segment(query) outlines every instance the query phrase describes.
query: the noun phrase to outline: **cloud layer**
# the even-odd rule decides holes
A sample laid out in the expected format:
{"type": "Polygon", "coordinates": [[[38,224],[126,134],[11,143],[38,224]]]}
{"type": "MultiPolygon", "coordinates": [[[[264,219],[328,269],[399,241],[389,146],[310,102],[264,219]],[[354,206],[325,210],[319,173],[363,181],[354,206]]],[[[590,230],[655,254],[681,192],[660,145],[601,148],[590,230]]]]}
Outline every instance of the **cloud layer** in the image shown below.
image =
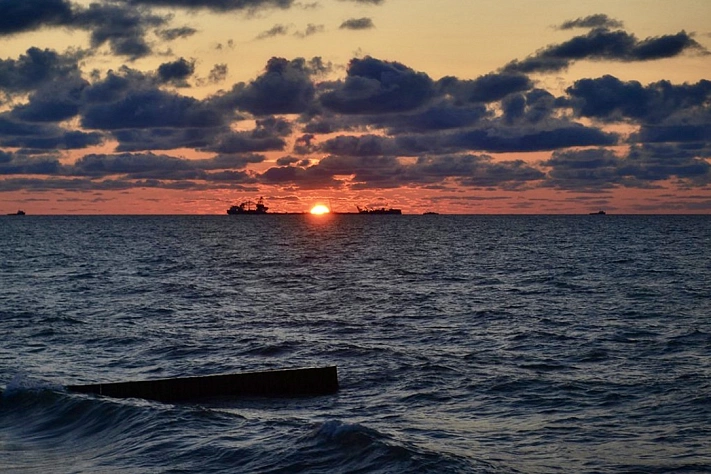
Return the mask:
{"type": "MultiPolygon", "coordinates": [[[[506,190],[553,189],[592,192],[624,187],[648,189],[669,181],[688,188],[707,188],[711,183],[711,81],[677,84],[666,81],[644,84],[607,75],[577,80],[561,93],[547,90],[537,82],[536,75],[561,71],[578,61],[646,62],[687,55],[708,55],[707,51],[686,31],[642,39],[624,30],[621,22],[601,14],[566,21],[557,27],[563,31],[588,30],[504,65],[498,70],[473,79],[448,76],[436,79],[401,62],[368,56],[352,58],[341,76],[333,80],[334,67],[320,58],[270,58],[259,76],[247,82],[237,83],[202,99],[190,95],[191,87],[203,81],[220,82],[227,77],[227,65],[215,64],[208,79],[197,78],[194,58],[170,58],[150,72],[133,67],[131,61],[154,54],[149,33],[170,41],[197,33],[190,27],[175,25],[162,7],[252,14],[265,9],[302,8],[291,0],[134,0],[94,3],[84,6],[63,0],[20,0],[0,3],[0,36],[12,36],[45,28],[64,28],[88,31],[92,48],[108,47],[113,54],[125,57],[129,64],[100,76],[82,71],[82,61],[93,52],[79,49],[63,52],[32,47],[17,57],[0,59],[0,191],[23,189],[126,189],[133,186],[190,189],[268,185],[292,189],[495,188],[506,190]],[[211,158],[183,158],[187,149],[211,158]],[[114,143],[113,151],[97,153],[95,147],[114,143]],[[533,153],[546,153],[549,158],[523,159],[533,153]],[[71,162],[65,158],[67,151],[79,157],[71,162]],[[268,166],[266,154],[279,157],[268,166]]],[[[367,30],[375,27],[370,17],[344,19],[339,29],[367,30]]],[[[278,25],[260,35],[261,40],[289,33],[291,27],[278,25]]],[[[324,26],[312,25],[296,35],[318,34],[324,26]]],[[[375,6],[383,2],[370,0],[355,2],[375,6]]]]}

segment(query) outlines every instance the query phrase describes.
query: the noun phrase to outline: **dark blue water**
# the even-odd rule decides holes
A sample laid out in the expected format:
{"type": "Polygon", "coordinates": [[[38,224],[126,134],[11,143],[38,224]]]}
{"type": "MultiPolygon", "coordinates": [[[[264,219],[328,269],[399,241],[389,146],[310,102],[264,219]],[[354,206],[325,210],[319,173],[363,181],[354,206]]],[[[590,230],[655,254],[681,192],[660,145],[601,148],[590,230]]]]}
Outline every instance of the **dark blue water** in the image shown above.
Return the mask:
{"type": "Polygon", "coordinates": [[[605,472],[711,472],[711,216],[301,216],[75,217],[0,217],[0,472],[244,473],[605,472]],[[337,364],[341,389],[337,395],[291,399],[237,399],[177,404],[81,395],[65,392],[66,385],[337,364]]]}

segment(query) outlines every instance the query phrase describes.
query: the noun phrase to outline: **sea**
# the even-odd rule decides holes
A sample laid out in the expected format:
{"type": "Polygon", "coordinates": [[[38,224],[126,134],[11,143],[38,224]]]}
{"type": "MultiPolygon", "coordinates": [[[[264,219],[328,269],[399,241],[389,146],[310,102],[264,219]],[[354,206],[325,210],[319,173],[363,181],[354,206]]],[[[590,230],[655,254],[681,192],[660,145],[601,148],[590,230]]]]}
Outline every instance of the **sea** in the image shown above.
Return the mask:
{"type": "Polygon", "coordinates": [[[2,216],[0,224],[0,473],[711,473],[711,215],[524,215],[332,215],[194,216],[2,216]],[[67,385],[118,382],[337,365],[340,391],[330,395],[283,397],[224,397],[173,403],[72,393],[67,385]]]}

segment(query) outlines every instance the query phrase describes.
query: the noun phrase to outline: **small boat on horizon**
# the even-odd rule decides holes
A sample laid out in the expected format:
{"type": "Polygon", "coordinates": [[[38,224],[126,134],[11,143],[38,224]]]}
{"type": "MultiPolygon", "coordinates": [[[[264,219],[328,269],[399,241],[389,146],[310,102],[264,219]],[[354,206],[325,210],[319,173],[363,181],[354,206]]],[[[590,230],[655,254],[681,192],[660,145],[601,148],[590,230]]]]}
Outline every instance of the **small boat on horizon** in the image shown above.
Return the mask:
{"type": "Polygon", "coordinates": [[[227,215],[248,214],[266,214],[269,208],[265,206],[261,196],[256,202],[250,200],[243,202],[238,205],[234,205],[230,207],[227,211],[227,215]]]}
{"type": "Polygon", "coordinates": [[[22,216],[26,215],[25,211],[21,210],[16,211],[18,212],[13,213],[9,213],[6,215],[11,216],[22,216]]]}
{"type": "Polygon", "coordinates": [[[590,215],[606,215],[606,212],[604,210],[600,210],[596,212],[592,212],[588,214],[590,215]]]}

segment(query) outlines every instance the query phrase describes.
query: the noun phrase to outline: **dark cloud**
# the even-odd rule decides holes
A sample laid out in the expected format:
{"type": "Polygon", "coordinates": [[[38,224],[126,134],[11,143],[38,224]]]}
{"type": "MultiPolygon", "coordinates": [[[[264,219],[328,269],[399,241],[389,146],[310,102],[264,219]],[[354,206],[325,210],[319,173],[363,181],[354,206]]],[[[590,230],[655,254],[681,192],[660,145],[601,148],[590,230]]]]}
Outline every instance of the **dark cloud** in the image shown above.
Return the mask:
{"type": "Polygon", "coordinates": [[[35,125],[12,119],[9,114],[0,114],[0,137],[15,136],[33,136],[39,132],[42,133],[49,130],[54,130],[54,128],[49,126],[35,125]]]}
{"type": "Polygon", "coordinates": [[[542,124],[513,127],[507,127],[502,121],[485,121],[473,128],[455,129],[451,131],[439,131],[435,130],[431,133],[403,134],[391,137],[371,134],[359,135],[342,135],[325,141],[319,145],[318,150],[325,153],[342,156],[410,156],[448,154],[470,151],[476,151],[496,153],[543,151],[572,147],[595,146],[610,146],[618,143],[619,136],[593,127],[587,127],[573,122],[549,120],[542,124]]]}
{"type": "Polygon", "coordinates": [[[618,170],[621,161],[612,151],[601,148],[596,149],[555,151],[549,160],[543,162],[542,165],[550,168],[548,175],[548,185],[553,187],[571,190],[575,189],[580,190],[603,189],[613,187],[619,184],[621,180],[618,170]]]}
{"type": "Polygon", "coordinates": [[[110,70],[104,79],[93,82],[89,87],[85,88],[83,94],[85,101],[89,104],[117,102],[127,96],[132,91],[138,91],[152,89],[155,85],[150,75],[124,66],[117,71],[110,70]]]}
{"type": "Polygon", "coordinates": [[[99,154],[88,154],[77,160],[68,172],[73,175],[100,177],[121,174],[142,175],[144,176],[150,172],[158,171],[164,174],[178,170],[185,171],[193,168],[186,160],[164,155],[159,155],[151,153],[139,154],[126,154],[113,155],[99,154]]]}
{"type": "Polygon", "coordinates": [[[194,74],[195,68],[195,60],[189,61],[183,58],[179,58],[178,60],[171,62],[161,64],[158,68],[157,72],[160,82],[165,83],[169,83],[180,86],[187,86],[187,79],[194,74]]]}
{"type": "Polygon", "coordinates": [[[419,157],[414,167],[414,171],[428,181],[443,181],[449,178],[456,178],[459,183],[466,186],[483,187],[492,187],[496,186],[510,189],[517,188],[528,183],[541,180],[546,176],[543,172],[520,160],[506,161],[497,162],[487,155],[468,155],[430,157],[432,156],[419,157]]]}
{"type": "Polygon", "coordinates": [[[30,96],[28,103],[15,107],[10,115],[20,120],[32,122],[59,122],[76,116],[79,112],[82,101],[82,92],[89,83],[84,79],[70,76],[61,81],[57,80],[43,85],[30,96]]]}
{"type": "Polygon", "coordinates": [[[156,89],[129,91],[120,100],[110,103],[101,103],[88,106],[82,118],[82,125],[87,128],[109,130],[159,127],[180,128],[197,128],[222,126],[225,122],[225,117],[199,100],[192,98],[156,89]]]}
{"type": "MultiPolygon", "coordinates": [[[[596,15],[564,23],[565,28],[590,27],[591,32],[563,44],[551,46],[513,67],[473,79],[446,77],[436,80],[403,64],[369,57],[351,60],[344,80],[322,81],[333,66],[320,60],[271,58],[260,76],[204,99],[182,95],[173,87],[222,81],[227,77],[227,65],[215,64],[208,78],[195,77],[195,60],[182,58],[161,64],[156,70],[146,72],[124,66],[101,77],[99,72],[83,77],[79,69],[81,53],[72,55],[32,48],[16,59],[0,60],[0,89],[8,100],[0,117],[0,175],[15,176],[0,183],[3,190],[41,185],[18,175],[45,175],[53,178],[45,189],[127,189],[133,186],[197,189],[216,184],[227,187],[266,184],[306,189],[329,188],[373,189],[405,186],[444,189],[457,185],[515,190],[540,186],[595,192],[616,187],[659,187],[672,182],[685,186],[707,186],[711,181],[711,80],[684,85],[661,81],[646,85],[609,76],[577,80],[560,98],[536,86],[524,72],[560,68],[577,59],[644,60],[679,54],[697,47],[685,32],[640,41],[625,32],[603,29],[614,27],[614,20],[596,15]],[[113,153],[85,155],[73,164],[60,163],[57,150],[79,149],[102,144],[109,137],[119,142],[113,153]],[[551,158],[538,164],[495,158],[482,153],[520,153],[551,151],[551,158]],[[625,142],[632,145],[629,154],[623,157],[606,148],[626,143],[608,126],[625,123],[633,130],[625,142]],[[265,161],[264,152],[291,152],[261,174],[246,167],[265,161]],[[216,155],[212,158],[189,160],[158,152],[185,148],[216,155]],[[245,130],[244,118],[256,119],[252,130],[245,130]],[[81,179],[56,179],[72,175],[81,179]]],[[[121,38],[142,42],[147,48],[130,59],[151,51],[145,35],[150,30],[162,35],[165,18],[139,7],[132,15],[122,9],[130,3],[110,2],[104,20],[88,14],[92,9],[75,6],[69,19],[43,20],[45,26],[81,18],[85,29],[103,35],[95,41],[115,49],[121,38]]],[[[225,2],[225,9],[246,10],[269,2],[225,2]]],[[[174,38],[194,33],[185,30],[174,33],[174,38]]]]}
{"type": "MultiPolygon", "coordinates": [[[[283,156],[285,157],[281,157],[276,160],[276,164],[280,167],[292,165],[302,162],[304,161],[300,158],[295,157],[291,156],[283,156]]],[[[0,157],[1,161],[2,157],[0,157]]]]}
{"type": "Polygon", "coordinates": [[[325,31],[325,26],[321,25],[308,24],[304,31],[298,31],[293,35],[299,38],[305,38],[325,31]]]}
{"type": "Polygon", "coordinates": [[[257,120],[255,128],[251,131],[247,132],[235,132],[230,130],[220,134],[210,139],[210,143],[202,148],[207,151],[212,151],[224,154],[249,153],[254,152],[277,151],[282,150],[286,147],[286,142],[284,138],[290,135],[292,131],[292,124],[282,119],[270,117],[262,120],[257,120]]]}
{"type": "Polygon", "coordinates": [[[0,164],[4,164],[9,163],[13,160],[13,154],[2,150],[0,150],[0,164]]]}
{"type": "Polygon", "coordinates": [[[674,85],[667,81],[661,81],[644,86],[636,81],[622,81],[613,76],[606,75],[600,78],[578,80],[565,91],[573,98],[571,104],[577,115],[608,121],[631,119],[645,123],[654,124],[660,122],[675,114],[701,110],[706,115],[711,109],[708,104],[711,99],[711,81],[702,80],[695,84],[674,85]]]}
{"type": "Polygon", "coordinates": [[[52,50],[32,47],[17,59],[0,60],[0,89],[9,94],[32,91],[44,84],[59,80],[72,80],[81,76],[78,64],[80,56],[73,54],[60,54],[52,50]]]}
{"type": "Polygon", "coordinates": [[[389,134],[398,135],[406,133],[423,133],[442,130],[450,130],[464,128],[475,125],[491,114],[483,104],[454,105],[451,101],[444,100],[412,113],[374,116],[369,122],[386,129],[389,134]]]}
{"type": "Polygon", "coordinates": [[[404,171],[401,164],[396,158],[388,156],[350,156],[330,156],[323,159],[317,164],[305,169],[311,174],[322,178],[340,176],[352,176],[352,181],[358,186],[377,186],[383,188],[397,187],[400,181],[396,178],[404,171]]]}
{"type": "Polygon", "coordinates": [[[623,28],[623,22],[611,18],[604,14],[595,14],[589,16],[567,21],[560,25],[558,28],[562,30],[577,28],[623,28]]]}
{"type": "Polygon", "coordinates": [[[88,8],[76,11],[72,20],[72,26],[83,28],[91,31],[90,38],[92,48],[96,48],[108,43],[113,53],[135,59],[145,56],[153,52],[145,37],[149,29],[161,27],[168,23],[171,17],[157,15],[145,9],[137,9],[124,4],[114,3],[92,3],[88,8]]]}
{"type": "Polygon", "coordinates": [[[361,135],[357,136],[347,135],[342,135],[325,141],[319,148],[320,151],[334,155],[345,156],[371,156],[394,155],[398,152],[393,139],[377,135],[361,135]]]}
{"type": "Polygon", "coordinates": [[[711,143],[711,123],[707,123],[698,124],[681,124],[659,125],[646,125],[641,127],[638,133],[632,135],[631,142],[652,143],[700,142],[705,143],[711,143]]]}
{"type": "Polygon", "coordinates": [[[279,36],[287,35],[289,32],[289,25],[277,24],[272,27],[272,28],[257,35],[256,39],[260,40],[274,37],[279,36]]]}
{"type": "Polygon", "coordinates": [[[0,36],[5,35],[9,35],[26,31],[31,31],[48,26],[60,26],[69,24],[72,19],[72,5],[69,1],[63,0],[3,0],[0,4],[0,36]]]}
{"type": "Polygon", "coordinates": [[[94,132],[70,131],[58,129],[50,129],[48,130],[37,130],[37,133],[31,135],[13,136],[6,136],[0,137],[0,146],[19,148],[38,153],[63,149],[67,150],[72,149],[82,149],[91,146],[99,145],[105,140],[102,134],[94,132]]]}
{"type": "Polygon", "coordinates": [[[164,29],[156,31],[157,36],[166,41],[172,41],[181,38],[186,38],[191,36],[197,33],[196,29],[187,26],[184,27],[164,29]]]}
{"type": "Polygon", "coordinates": [[[319,166],[314,166],[305,168],[290,166],[271,167],[258,177],[259,181],[265,184],[280,185],[296,185],[303,189],[317,189],[330,188],[337,189],[343,187],[343,181],[334,178],[333,174],[327,170],[319,166]]]}
{"type": "Polygon", "coordinates": [[[71,29],[80,29],[90,31],[91,48],[97,48],[107,43],[113,53],[135,59],[151,54],[152,49],[145,37],[151,29],[159,29],[158,35],[164,39],[173,39],[191,34],[195,32],[187,27],[176,29],[162,29],[172,18],[168,15],[158,15],[145,8],[137,8],[126,3],[114,2],[95,2],[86,7],[63,0],[3,0],[0,4],[0,35],[7,35],[37,30],[48,27],[63,27],[71,29]]]}
{"type": "Polygon", "coordinates": [[[525,75],[518,73],[491,73],[472,80],[462,80],[452,77],[446,77],[439,80],[436,85],[445,93],[450,94],[460,100],[471,102],[492,102],[500,100],[510,94],[530,90],[533,86],[533,82],[525,75]]]}
{"type": "Polygon", "coordinates": [[[228,72],[228,68],[227,64],[215,64],[211,70],[208,77],[208,82],[215,84],[215,83],[219,83],[225,80],[227,76],[228,72]]]}
{"type": "Polygon", "coordinates": [[[513,61],[504,67],[504,72],[530,73],[535,72],[554,72],[567,68],[571,62],[586,59],[597,60],[634,61],[645,61],[673,57],[690,50],[706,53],[705,49],[688,34],[683,31],[676,34],[650,38],[640,41],[633,35],[620,30],[613,31],[605,28],[597,28],[582,36],[578,36],[562,44],[548,46],[534,55],[522,61],[513,61]]]}
{"type": "Polygon", "coordinates": [[[690,185],[705,185],[711,182],[711,164],[696,154],[675,146],[645,146],[633,147],[627,156],[620,158],[611,151],[604,149],[570,150],[555,151],[550,159],[541,164],[550,168],[546,185],[563,189],[580,191],[602,189],[621,186],[645,188],[659,186],[660,182],[676,178],[690,185]]]}
{"type": "Polygon", "coordinates": [[[416,162],[405,165],[393,156],[351,155],[329,156],[323,159],[317,164],[303,168],[291,166],[271,169],[259,178],[260,180],[273,183],[296,185],[300,187],[311,187],[327,182],[331,182],[339,176],[349,176],[353,189],[392,188],[404,186],[433,186],[453,180],[462,185],[479,187],[490,186],[500,186],[513,189],[543,179],[544,173],[519,160],[513,161],[495,162],[491,157],[470,155],[450,156],[425,156],[418,158],[416,162]]]}
{"type": "Polygon", "coordinates": [[[340,29],[359,30],[371,29],[375,27],[375,26],[371,18],[364,17],[360,18],[352,18],[344,21],[339,27],[340,29]]]}
{"type": "Polygon", "coordinates": [[[575,123],[561,123],[554,127],[549,127],[541,129],[478,129],[453,133],[443,140],[442,145],[446,147],[454,147],[465,150],[473,150],[491,152],[523,152],[553,150],[571,147],[594,146],[609,146],[614,145],[619,141],[616,134],[605,132],[596,128],[588,127],[575,123]]]}
{"type": "Polygon", "coordinates": [[[689,150],[682,146],[670,145],[647,145],[633,146],[627,157],[620,165],[620,174],[631,177],[642,182],[659,181],[677,178],[691,185],[707,185],[711,183],[711,164],[708,160],[711,155],[711,147],[699,150],[689,150]]]}
{"type": "Polygon", "coordinates": [[[667,58],[676,56],[687,50],[695,50],[705,55],[709,53],[686,32],[682,31],[674,35],[668,35],[646,39],[637,43],[630,53],[631,60],[637,60],[641,61],[667,58]]]}
{"type": "Polygon", "coordinates": [[[375,5],[379,5],[383,4],[386,0],[339,0],[339,1],[356,3],[363,4],[375,5]]]}
{"type": "Polygon", "coordinates": [[[199,149],[209,146],[215,138],[224,129],[203,128],[175,128],[158,127],[154,128],[122,129],[112,131],[112,135],[119,141],[116,151],[125,152],[156,150],[167,150],[181,148],[190,148],[199,149]]]}
{"type": "Polygon", "coordinates": [[[400,63],[384,61],[367,56],[362,59],[352,59],[349,64],[346,81],[333,84],[333,89],[321,95],[321,102],[327,108],[337,112],[349,114],[378,113],[400,112],[413,109],[424,104],[435,95],[434,83],[426,74],[414,71],[400,63]]]}
{"type": "Polygon", "coordinates": [[[45,152],[58,149],[79,149],[103,143],[104,138],[102,134],[94,132],[86,132],[78,130],[68,130],[53,124],[31,123],[18,120],[10,114],[2,114],[0,118],[0,146],[7,147],[25,149],[25,151],[34,150],[45,152]]]}
{"type": "Polygon", "coordinates": [[[62,166],[55,157],[46,157],[36,158],[20,154],[5,154],[0,156],[0,175],[55,175],[61,172],[62,166]]]}
{"type": "MultiPolygon", "coordinates": [[[[302,113],[311,105],[314,98],[315,89],[310,77],[314,70],[310,66],[314,63],[308,63],[302,58],[298,58],[291,61],[281,58],[273,58],[269,61],[263,74],[249,84],[237,84],[231,92],[220,98],[221,103],[245,110],[256,115],[302,113]]],[[[322,64],[318,60],[316,64],[322,64]]]]}
{"type": "Polygon", "coordinates": [[[275,151],[279,151],[284,149],[286,145],[285,140],[277,136],[269,135],[263,135],[253,132],[233,132],[219,136],[214,142],[207,145],[203,150],[227,154],[245,153],[275,151]]]}
{"type": "Polygon", "coordinates": [[[219,182],[221,188],[228,188],[243,191],[256,192],[255,187],[251,185],[257,181],[249,174],[244,172],[226,172],[201,173],[201,180],[164,180],[152,178],[146,179],[109,179],[77,178],[17,178],[0,180],[0,191],[14,191],[26,189],[30,189],[40,192],[57,190],[80,191],[122,191],[137,188],[149,188],[191,190],[205,190],[214,189],[214,184],[210,184],[211,181],[219,182]]]}
{"type": "Polygon", "coordinates": [[[260,163],[264,158],[259,155],[220,155],[207,159],[192,160],[165,155],[150,153],[123,153],[110,155],[104,154],[89,154],[76,161],[74,165],[65,167],[64,173],[75,176],[87,176],[95,178],[118,175],[132,179],[169,179],[173,180],[194,179],[206,179],[208,171],[244,168],[248,163],[260,163]]]}
{"type": "Polygon", "coordinates": [[[294,0],[124,0],[128,4],[136,6],[142,5],[173,8],[184,8],[193,10],[200,9],[210,10],[219,12],[236,11],[240,11],[255,12],[259,10],[277,8],[282,9],[286,9],[290,7],[294,4],[294,0]]]}

